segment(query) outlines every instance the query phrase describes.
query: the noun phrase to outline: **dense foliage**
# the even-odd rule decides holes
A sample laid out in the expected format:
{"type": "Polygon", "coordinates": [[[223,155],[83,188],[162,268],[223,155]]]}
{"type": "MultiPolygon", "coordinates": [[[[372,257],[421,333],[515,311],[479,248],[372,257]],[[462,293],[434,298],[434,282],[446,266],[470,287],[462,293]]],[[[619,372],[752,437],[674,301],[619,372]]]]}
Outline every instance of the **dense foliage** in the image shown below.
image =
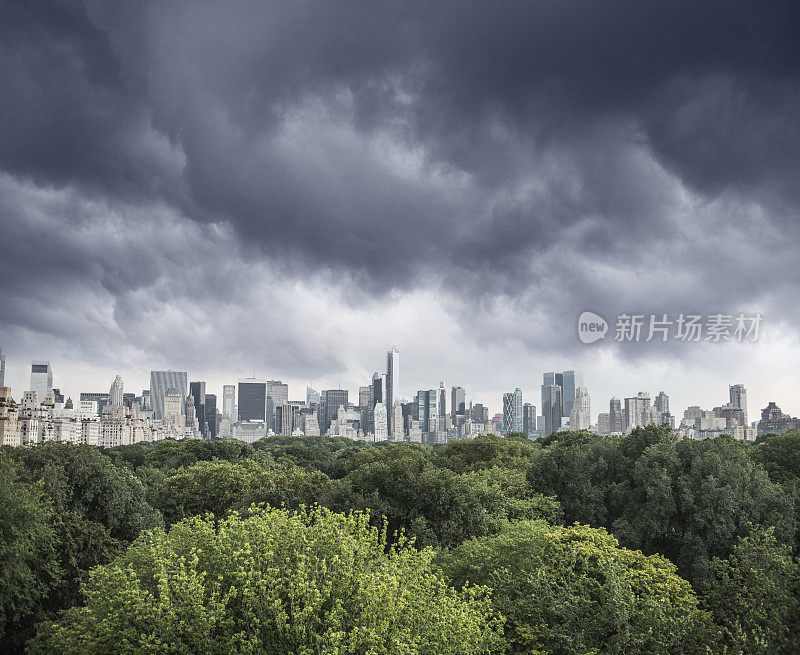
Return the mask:
{"type": "Polygon", "coordinates": [[[724,437],[705,441],[678,440],[666,429],[650,426],[619,438],[567,431],[535,442],[516,435],[453,442],[447,445],[369,443],[326,437],[271,437],[252,444],[224,440],[145,443],[107,450],[56,443],[0,450],[0,638],[3,652],[63,652],[103,652],[113,635],[129,635],[126,652],[159,652],[168,639],[178,652],[334,652],[425,652],[423,641],[446,653],[455,639],[479,652],[574,653],[800,653],[795,626],[799,624],[800,432],[767,437],[752,445],[724,437]],[[402,618],[392,603],[376,604],[393,580],[401,580],[396,593],[409,593],[402,618]],[[378,569],[402,562],[409,568],[379,581],[378,569]],[[415,601],[415,594],[439,594],[436,607],[415,601]],[[318,574],[337,561],[336,581],[318,574]],[[446,627],[437,623],[445,606],[452,615],[446,627]],[[302,607],[295,605],[297,585],[304,586],[302,607]],[[268,565],[279,552],[289,564],[268,565]],[[471,584],[491,588],[489,597],[471,584]]]}

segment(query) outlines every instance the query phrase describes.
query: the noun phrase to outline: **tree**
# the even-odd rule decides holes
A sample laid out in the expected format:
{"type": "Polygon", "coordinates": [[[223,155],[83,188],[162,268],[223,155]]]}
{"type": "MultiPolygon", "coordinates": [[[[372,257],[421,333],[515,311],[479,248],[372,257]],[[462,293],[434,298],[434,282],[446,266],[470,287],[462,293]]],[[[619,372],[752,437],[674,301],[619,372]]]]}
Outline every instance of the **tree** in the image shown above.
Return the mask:
{"type": "Polygon", "coordinates": [[[146,502],[144,486],[128,468],[115,466],[109,458],[93,446],[53,442],[49,442],[34,447],[10,449],[10,456],[21,463],[20,474],[28,482],[40,481],[57,512],[71,511],[107,528],[111,537],[126,542],[133,541],[141,530],[164,524],[161,515],[146,502]]]}
{"type": "Polygon", "coordinates": [[[457,592],[436,575],[431,566],[433,551],[410,549],[404,544],[388,547],[385,532],[370,526],[367,514],[342,515],[319,508],[297,512],[254,509],[250,516],[231,515],[217,526],[208,518],[195,517],[174,525],[168,532],[158,530],[143,534],[121,559],[93,571],[86,587],[87,606],[68,610],[57,623],[44,624],[31,644],[29,653],[259,653],[397,653],[466,654],[486,652],[500,643],[500,621],[491,608],[485,590],[470,588],[457,592]]]}
{"type": "Polygon", "coordinates": [[[41,485],[22,482],[18,479],[19,465],[9,460],[4,454],[0,460],[0,640],[11,653],[20,649],[34,618],[43,618],[42,605],[54,586],[58,585],[63,579],[63,572],[58,562],[56,533],[52,526],[53,516],[52,507],[41,485]]]}
{"type": "Polygon", "coordinates": [[[621,548],[616,539],[604,530],[576,524],[570,528],[553,526],[541,521],[524,521],[507,526],[499,535],[469,540],[451,552],[442,552],[437,559],[447,577],[458,586],[472,583],[491,587],[494,604],[505,617],[508,653],[598,654],[602,653],[651,654],[704,652],[702,643],[712,629],[708,615],[698,609],[698,602],[688,582],[680,578],[670,562],[659,556],[646,557],[642,553],[621,548]]]}
{"type": "Polygon", "coordinates": [[[796,632],[800,617],[800,564],[792,557],[790,548],[777,542],[773,529],[757,528],[751,533],[738,539],[731,555],[726,559],[715,558],[713,562],[714,583],[710,588],[706,601],[723,630],[723,642],[729,654],[778,655],[800,652],[800,638],[796,632]]]}
{"type": "Polygon", "coordinates": [[[704,592],[712,580],[711,561],[714,557],[728,557],[739,537],[746,535],[756,526],[774,527],[776,537],[783,543],[790,543],[795,531],[795,520],[791,501],[779,486],[771,482],[762,467],[753,463],[746,451],[749,446],[728,436],[722,436],[714,439],[656,443],[646,448],[636,461],[631,479],[620,496],[619,518],[613,521],[613,531],[623,544],[651,553],[660,553],[674,562],[699,592],[704,592]]]}
{"type": "Polygon", "coordinates": [[[261,464],[249,459],[234,463],[224,460],[197,462],[170,475],[162,482],[159,506],[168,524],[187,517],[210,512],[218,518],[226,516],[231,510],[244,509],[255,503],[266,503],[273,506],[287,505],[297,508],[302,502],[310,503],[327,480],[323,473],[309,473],[289,463],[279,464],[261,464]]]}
{"type": "Polygon", "coordinates": [[[460,473],[498,466],[508,469],[515,468],[525,471],[541,453],[538,443],[527,439],[506,438],[489,434],[470,439],[452,441],[435,456],[434,462],[437,466],[449,468],[455,472],[460,473]]]}

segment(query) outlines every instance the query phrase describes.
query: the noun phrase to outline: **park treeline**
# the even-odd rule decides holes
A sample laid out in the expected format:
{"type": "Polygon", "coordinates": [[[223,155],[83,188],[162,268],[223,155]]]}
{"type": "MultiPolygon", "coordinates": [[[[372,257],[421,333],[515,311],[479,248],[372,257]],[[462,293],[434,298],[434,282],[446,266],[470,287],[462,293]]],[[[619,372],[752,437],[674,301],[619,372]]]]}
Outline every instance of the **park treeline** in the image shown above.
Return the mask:
{"type": "Polygon", "coordinates": [[[565,431],[535,442],[522,435],[484,436],[443,445],[371,443],[324,437],[270,437],[251,444],[230,440],[143,443],[106,450],[55,442],[0,451],[0,651],[14,653],[551,653],[556,654],[649,653],[800,653],[800,562],[800,432],[769,436],[752,445],[725,436],[703,441],[677,439],[668,428],[650,426],[620,437],[565,431]]]}

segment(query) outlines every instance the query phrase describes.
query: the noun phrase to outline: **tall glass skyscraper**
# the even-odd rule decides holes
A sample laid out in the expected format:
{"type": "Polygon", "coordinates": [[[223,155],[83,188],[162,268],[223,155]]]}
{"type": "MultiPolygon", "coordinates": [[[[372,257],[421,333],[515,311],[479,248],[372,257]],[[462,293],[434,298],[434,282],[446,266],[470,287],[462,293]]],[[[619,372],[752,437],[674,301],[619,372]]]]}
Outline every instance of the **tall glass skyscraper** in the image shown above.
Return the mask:
{"type": "Polygon", "coordinates": [[[181,394],[181,403],[180,414],[185,414],[185,400],[187,395],[188,379],[188,374],[185,372],[173,371],[151,371],[150,390],[150,398],[155,420],[163,420],[165,415],[165,406],[164,402],[167,389],[177,389],[181,394]]]}
{"type": "Polygon", "coordinates": [[[542,411],[545,423],[544,437],[550,434],[561,426],[562,412],[563,407],[562,402],[562,387],[558,385],[550,385],[544,384],[541,389],[542,395],[542,411]]]}
{"type": "Polygon", "coordinates": [[[399,349],[393,346],[387,353],[386,391],[386,397],[385,401],[388,408],[392,408],[395,401],[400,400],[399,382],[400,378],[399,349]]]}

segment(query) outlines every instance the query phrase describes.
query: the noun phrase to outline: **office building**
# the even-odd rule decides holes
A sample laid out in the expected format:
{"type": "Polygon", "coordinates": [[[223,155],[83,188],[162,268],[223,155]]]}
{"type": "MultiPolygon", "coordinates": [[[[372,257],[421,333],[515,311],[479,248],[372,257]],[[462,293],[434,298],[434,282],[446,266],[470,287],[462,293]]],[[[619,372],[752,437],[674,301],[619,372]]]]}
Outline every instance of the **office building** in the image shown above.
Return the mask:
{"type": "Polygon", "coordinates": [[[180,392],[182,405],[181,406],[180,414],[185,414],[185,401],[188,391],[188,376],[186,372],[172,371],[151,371],[150,382],[150,398],[155,420],[163,420],[165,416],[165,394],[167,389],[176,389],[180,392]]]}
{"type": "Polygon", "coordinates": [[[336,389],[323,391],[322,396],[322,406],[324,409],[324,413],[320,427],[321,434],[326,434],[332,423],[337,417],[339,406],[348,407],[348,390],[336,389]]]}
{"type": "Polygon", "coordinates": [[[214,394],[207,394],[205,396],[204,410],[206,423],[208,430],[208,438],[217,438],[217,396],[214,394]]]}
{"type": "Polygon", "coordinates": [[[31,367],[30,390],[36,392],[39,402],[43,402],[46,398],[52,396],[53,388],[53,374],[49,361],[33,361],[31,367]]]}
{"type": "Polygon", "coordinates": [[[446,391],[445,382],[441,381],[440,383],[438,399],[438,413],[441,418],[445,417],[447,413],[447,395],[446,391]]]}
{"type": "Polygon", "coordinates": [[[522,431],[526,433],[531,439],[536,438],[537,434],[537,420],[536,407],[530,403],[523,403],[523,422],[522,431]]]}
{"type": "Polygon", "coordinates": [[[2,351],[2,346],[0,346],[0,387],[5,387],[5,363],[6,365],[5,355],[2,351]]]}
{"type": "MultiPolygon", "coordinates": [[[[252,378],[238,379],[238,386],[237,395],[238,399],[237,406],[237,422],[257,422],[264,423],[266,428],[267,380],[252,378]]],[[[248,432],[248,437],[251,436],[248,432]]]]}
{"type": "Polygon", "coordinates": [[[570,416],[573,408],[578,387],[584,387],[584,379],[582,371],[572,370],[562,372],[562,392],[563,416],[570,416]]]}
{"type": "Polygon", "coordinates": [[[622,409],[622,402],[617,396],[610,398],[609,407],[609,433],[622,433],[624,430],[624,415],[622,409]]]}
{"type": "Polygon", "coordinates": [[[319,392],[312,388],[307,385],[306,392],[306,402],[307,406],[311,408],[319,406],[320,402],[320,396],[319,392]]]}
{"type": "Polygon", "coordinates": [[[203,381],[195,381],[189,383],[189,394],[192,398],[195,412],[195,416],[199,430],[204,437],[209,437],[205,412],[206,390],[206,383],[203,381]]]}
{"type": "Polygon", "coordinates": [[[417,409],[416,414],[420,429],[424,433],[430,432],[432,423],[435,425],[434,419],[438,416],[438,392],[435,388],[430,390],[420,390],[417,394],[417,409]]]}
{"type": "Polygon", "coordinates": [[[117,374],[110,388],[108,396],[110,406],[115,408],[124,407],[124,385],[120,375],[117,374]]]}
{"type": "Polygon", "coordinates": [[[545,423],[544,436],[547,436],[557,429],[561,427],[563,412],[561,393],[562,393],[562,386],[555,384],[550,385],[544,384],[541,389],[542,401],[542,410],[545,423]]]}
{"type": "Polygon", "coordinates": [[[453,386],[451,389],[451,419],[455,425],[457,415],[462,415],[466,414],[466,396],[464,388],[457,386],[453,386]]]}
{"type": "Polygon", "coordinates": [[[277,434],[282,433],[282,425],[275,419],[275,409],[288,401],[288,385],[279,380],[269,380],[267,383],[267,401],[266,418],[268,429],[272,429],[277,434]]]}

